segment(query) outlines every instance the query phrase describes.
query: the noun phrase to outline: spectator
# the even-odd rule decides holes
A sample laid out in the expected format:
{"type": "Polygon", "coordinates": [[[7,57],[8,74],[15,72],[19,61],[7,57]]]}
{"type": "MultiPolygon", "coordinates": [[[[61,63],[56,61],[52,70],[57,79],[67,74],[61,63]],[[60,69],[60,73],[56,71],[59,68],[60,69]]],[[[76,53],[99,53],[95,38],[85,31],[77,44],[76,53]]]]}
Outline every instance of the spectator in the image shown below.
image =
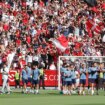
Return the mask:
{"type": "Polygon", "coordinates": [[[5,0],[0,2],[0,37],[1,35],[0,41],[0,45],[2,61],[4,63],[6,62],[9,52],[11,53],[11,49],[15,51],[16,49],[16,54],[18,58],[18,62],[21,57],[26,63],[33,63],[31,62],[36,61],[40,64],[42,61],[45,65],[45,69],[49,69],[49,66],[52,64],[53,60],[56,65],[58,57],[59,56],[67,55],[74,56],[103,56],[105,55],[104,46],[104,39],[105,21],[104,17],[105,13],[105,9],[103,5],[104,4],[103,0],[98,0],[97,6],[96,4],[95,7],[91,7],[86,3],[79,0],[46,0],[20,0],[16,1],[12,0],[5,0]],[[62,50],[52,42],[56,40],[59,44],[63,49],[64,50],[62,50]],[[63,42],[62,40],[63,37],[63,42]]]}

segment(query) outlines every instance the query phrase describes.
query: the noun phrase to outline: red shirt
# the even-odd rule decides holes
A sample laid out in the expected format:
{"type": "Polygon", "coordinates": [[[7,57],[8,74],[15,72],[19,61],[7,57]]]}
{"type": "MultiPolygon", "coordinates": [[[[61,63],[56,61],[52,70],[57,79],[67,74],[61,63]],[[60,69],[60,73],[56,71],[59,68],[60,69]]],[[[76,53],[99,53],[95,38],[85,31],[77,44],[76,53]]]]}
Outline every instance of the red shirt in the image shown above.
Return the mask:
{"type": "Polygon", "coordinates": [[[40,35],[42,31],[43,30],[37,30],[37,35],[40,35]]]}
{"type": "Polygon", "coordinates": [[[22,20],[23,24],[27,24],[28,23],[28,19],[26,18],[22,20]]]}
{"type": "Polygon", "coordinates": [[[73,52],[73,56],[83,56],[83,54],[80,50],[79,52],[73,52]]]}
{"type": "Polygon", "coordinates": [[[22,6],[25,7],[26,7],[26,2],[22,2],[22,6]]]}
{"type": "Polygon", "coordinates": [[[19,52],[18,57],[22,56],[21,52],[20,54],[19,52]]]}
{"type": "Polygon", "coordinates": [[[64,2],[68,2],[68,0],[64,0],[64,2]]]}
{"type": "Polygon", "coordinates": [[[26,61],[22,59],[20,60],[21,68],[25,67],[23,66],[26,65],[26,61]]]}
{"type": "Polygon", "coordinates": [[[16,35],[17,39],[18,38],[20,37],[20,32],[21,31],[17,30],[16,35]]]}
{"type": "Polygon", "coordinates": [[[18,12],[17,11],[13,11],[13,15],[16,16],[18,12]]]}
{"type": "Polygon", "coordinates": [[[4,31],[8,31],[9,29],[9,25],[5,24],[3,26],[4,31]]]}
{"type": "Polygon", "coordinates": [[[44,4],[41,0],[39,5],[42,7],[44,6],[44,4]]]}
{"type": "Polygon", "coordinates": [[[65,54],[69,55],[70,53],[70,49],[66,49],[65,52],[65,54]]]}
{"type": "Polygon", "coordinates": [[[21,40],[17,39],[16,42],[19,47],[21,43],[21,40]]]}
{"type": "Polygon", "coordinates": [[[26,38],[27,43],[30,44],[31,42],[31,38],[32,37],[28,36],[26,38]]]}
{"type": "Polygon", "coordinates": [[[26,65],[26,61],[24,60],[20,61],[22,62],[22,65],[26,65]]]}
{"type": "Polygon", "coordinates": [[[82,44],[78,42],[76,42],[75,45],[75,49],[80,49],[82,46],[82,44]]]}

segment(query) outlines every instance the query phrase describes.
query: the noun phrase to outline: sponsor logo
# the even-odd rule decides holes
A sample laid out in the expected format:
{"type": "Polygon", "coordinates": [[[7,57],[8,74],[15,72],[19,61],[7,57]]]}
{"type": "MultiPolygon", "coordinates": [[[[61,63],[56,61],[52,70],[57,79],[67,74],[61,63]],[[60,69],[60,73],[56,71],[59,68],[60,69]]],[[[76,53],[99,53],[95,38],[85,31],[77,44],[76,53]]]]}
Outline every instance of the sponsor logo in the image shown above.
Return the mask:
{"type": "Polygon", "coordinates": [[[11,71],[13,72],[10,72],[9,76],[9,80],[10,82],[14,82],[15,81],[14,77],[15,73],[15,71],[11,71]]]}
{"type": "Polygon", "coordinates": [[[58,79],[58,75],[54,74],[56,75],[45,75],[45,81],[57,81],[58,79]]]}

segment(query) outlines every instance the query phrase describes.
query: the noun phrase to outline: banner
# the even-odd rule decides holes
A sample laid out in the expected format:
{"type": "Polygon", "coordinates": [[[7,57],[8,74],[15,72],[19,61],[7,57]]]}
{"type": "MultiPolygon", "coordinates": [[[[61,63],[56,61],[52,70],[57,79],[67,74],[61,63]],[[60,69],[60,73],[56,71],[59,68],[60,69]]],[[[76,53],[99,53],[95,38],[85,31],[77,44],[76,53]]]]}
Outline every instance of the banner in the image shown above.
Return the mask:
{"type": "MultiPolygon", "coordinates": [[[[57,87],[58,85],[58,71],[56,70],[46,70],[44,71],[45,73],[44,79],[45,81],[45,87],[57,87]]],[[[9,76],[9,82],[10,86],[15,86],[15,78],[14,80],[15,71],[10,71],[9,76]]],[[[0,74],[0,87],[2,84],[2,74],[0,74]]],[[[88,76],[87,74],[86,85],[87,87],[88,85],[88,76]]],[[[22,81],[20,81],[20,85],[22,85],[22,81]]],[[[30,85],[29,83],[28,85],[30,85]]]]}
{"type": "MultiPolygon", "coordinates": [[[[45,80],[44,78],[45,82],[45,87],[54,87],[58,86],[58,77],[57,73],[58,75],[57,70],[45,70],[45,80]]],[[[14,80],[15,71],[10,71],[9,76],[9,82],[10,86],[15,86],[15,78],[14,80]]],[[[2,74],[0,74],[0,87],[2,84],[2,74]]],[[[22,85],[22,81],[20,81],[21,86],[22,85]]]]}

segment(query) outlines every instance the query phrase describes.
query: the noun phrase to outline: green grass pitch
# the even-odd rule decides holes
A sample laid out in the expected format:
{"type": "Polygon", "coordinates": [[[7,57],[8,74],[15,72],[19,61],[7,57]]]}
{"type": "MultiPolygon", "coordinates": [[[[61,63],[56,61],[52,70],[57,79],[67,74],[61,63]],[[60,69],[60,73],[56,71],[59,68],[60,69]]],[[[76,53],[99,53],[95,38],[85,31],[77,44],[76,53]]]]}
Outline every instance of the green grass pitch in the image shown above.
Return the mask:
{"type": "Polygon", "coordinates": [[[105,99],[104,92],[102,91],[100,91],[100,95],[98,96],[96,95],[92,96],[86,95],[88,96],[80,96],[76,95],[68,96],[61,95],[60,96],[59,91],[55,90],[40,90],[40,94],[36,95],[34,94],[23,94],[19,92],[15,93],[17,92],[9,94],[4,94],[0,95],[0,105],[105,105],[105,99]]]}

